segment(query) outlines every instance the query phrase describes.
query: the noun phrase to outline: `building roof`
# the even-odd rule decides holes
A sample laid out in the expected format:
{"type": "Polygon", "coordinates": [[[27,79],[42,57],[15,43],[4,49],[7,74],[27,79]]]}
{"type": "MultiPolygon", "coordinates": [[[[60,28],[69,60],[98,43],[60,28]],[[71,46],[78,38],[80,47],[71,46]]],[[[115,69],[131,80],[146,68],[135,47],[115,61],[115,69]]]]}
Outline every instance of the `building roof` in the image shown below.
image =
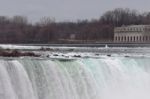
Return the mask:
{"type": "Polygon", "coordinates": [[[145,28],[143,27],[149,27],[150,29],[150,25],[123,25],[120,27],[115,27],[118,28],[143,28],[141,27],[145,28]]]}

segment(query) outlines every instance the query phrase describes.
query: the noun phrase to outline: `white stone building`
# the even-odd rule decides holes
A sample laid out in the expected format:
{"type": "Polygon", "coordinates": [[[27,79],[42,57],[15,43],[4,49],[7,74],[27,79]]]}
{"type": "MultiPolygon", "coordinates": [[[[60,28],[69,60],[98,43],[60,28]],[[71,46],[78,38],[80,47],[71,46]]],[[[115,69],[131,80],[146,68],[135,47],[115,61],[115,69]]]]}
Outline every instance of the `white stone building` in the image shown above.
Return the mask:
{"type": "Polygon", "coordinates": [[[134,43],[132,42],[139,43],[150,42],[150,25],[131,25],[127,26],[117,27],[114,29],[114,42],[123,43],[131,43],[129,42],[134,43]]]}

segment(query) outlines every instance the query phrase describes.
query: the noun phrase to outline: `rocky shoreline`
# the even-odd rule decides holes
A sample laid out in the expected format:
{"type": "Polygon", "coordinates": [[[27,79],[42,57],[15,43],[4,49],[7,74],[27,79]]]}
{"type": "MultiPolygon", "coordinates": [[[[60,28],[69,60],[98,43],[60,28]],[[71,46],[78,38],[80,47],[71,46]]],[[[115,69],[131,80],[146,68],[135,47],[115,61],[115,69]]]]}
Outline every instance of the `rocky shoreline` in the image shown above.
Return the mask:
{"type": "Polygon", "coordinates": [[[17,50],[0,50],[0,56],[3,57],[20,57],[25,56],[36,57],[40,57],[40,55],[38,54],[33,53],[35,52],[24,52],[17,50]]]}

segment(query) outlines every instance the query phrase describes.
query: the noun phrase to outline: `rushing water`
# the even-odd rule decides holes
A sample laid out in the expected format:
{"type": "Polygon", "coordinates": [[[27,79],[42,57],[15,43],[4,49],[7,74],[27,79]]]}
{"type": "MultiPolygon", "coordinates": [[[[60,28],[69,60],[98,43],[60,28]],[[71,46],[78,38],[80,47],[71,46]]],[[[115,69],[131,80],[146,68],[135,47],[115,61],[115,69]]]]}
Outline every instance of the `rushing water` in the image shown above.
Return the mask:
{"type": "Polygon", "coordinates": [[[136,58],[114,57],[107,57],[109,58],[91,59],[93,58],[85,59],[72,60],[68,61],[52,60],[51,59],[47,60],[27,59],[29,58],[22,59],[4,60],[0,59],[0,99],[150,99],[150,58],[136,58]]]}

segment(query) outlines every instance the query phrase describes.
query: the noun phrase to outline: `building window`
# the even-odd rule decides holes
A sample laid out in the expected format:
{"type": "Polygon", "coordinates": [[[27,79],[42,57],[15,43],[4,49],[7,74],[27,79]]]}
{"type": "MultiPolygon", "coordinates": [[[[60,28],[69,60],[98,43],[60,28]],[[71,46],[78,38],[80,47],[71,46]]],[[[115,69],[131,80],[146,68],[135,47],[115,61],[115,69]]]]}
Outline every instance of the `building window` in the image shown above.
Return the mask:
{"type": "Polygon", "coordinates": [[[118,41],[120,41],[120,37],[118,37],[118,41]]]}
{"type": "Polygon", "coordinates": [[[143,41],[145,41],[145,37],[143,37],[143,41]]]}
{"type": "Polygon", "coordinates": [[[121,41],[123,41],[123,37],[121,37],[121,41]]]}
{"type": "Polygon", "coordinates": [[[126,37],[124,37],[124,41],[126,41],[126,37]]]}
{"type": "Polygon", "coordinates": [[[145,38],[146,42],[148,39],[147,35],[145,38]]]}
{"type": "Polygon", "coordinates": [[[128,35],[128,40],[127,40],[129,43],[130,39],[128,35]]]}
{"type": "Polygon", "coordinates": [[[138,40],[138,35],[136,38],[137,42],[138,40]]]}
{"type": "Polygon", "coordinates": [[[131,35],[130,40],[132,43],[132,37],[131,35]]]}
{"type": "Polygon", "coordinates": [[[142,41],[142,37],[140,35],[139,41],[142,41]]]}
{"type": "Polygon", "coordinates": [[[135,41],[136,37],[134,35],[133,41],[135,41]]]}
{"type": "Polygon", "coordinates": [[[117,41],[117,37],[115,37],[116,42],[117,41]]]}

